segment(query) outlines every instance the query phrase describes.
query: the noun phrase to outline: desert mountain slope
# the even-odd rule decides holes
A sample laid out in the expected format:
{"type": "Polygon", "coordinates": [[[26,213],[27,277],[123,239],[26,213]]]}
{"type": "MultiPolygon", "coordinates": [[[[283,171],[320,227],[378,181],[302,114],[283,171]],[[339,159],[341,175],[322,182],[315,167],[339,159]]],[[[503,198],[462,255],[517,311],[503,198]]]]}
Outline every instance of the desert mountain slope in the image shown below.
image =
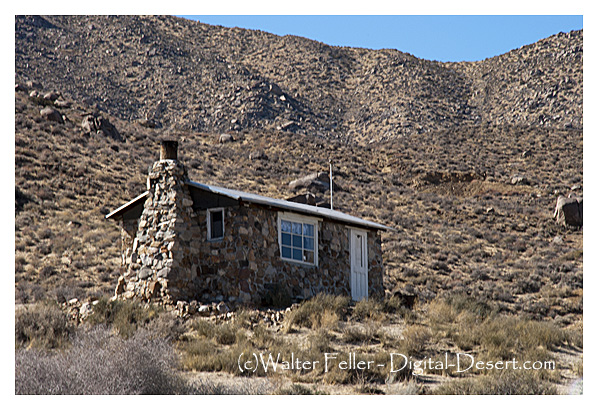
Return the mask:
{"type": "Polygon", "coordinates": [[[582,31],[556,35],[497,57],[474,63],[442,63],[419,59],[396,50],[373,50],[333,46],[294,36],[277,36],[259,31],[212,26],[175,17],[105,16],[17,16],[15,26],[16,82],[42,81],[46,88],[59,90],[68,97],[127,121],[141,120],[146,125],[171,129],[213,132],[254,129],[266,130],[280,128],[298,133],[362,142],[389,140],[426,132],[475,125],[497,125],[540,126],[548,128],[582,128],[582,31]]]}
{"type": "Polygon", "coordinates": [[[180,139],[180,156],[193,180],[280,198],[293,196],[288,182],[314,172],[327,170],[331,158],[339,190],[334,195],[336,209],[397,228],[383,235],[386,289],[414,292],[424,301],[439,295],[464,293],[493,303],[500,310],[534,318],[552,318],[563,327],[582,323],[582,230],[557,226],[551,217],[558,194],[583,194],[582,75],[582,32],[560,34],[500,56],[475,63],[441,63],[422,60],[398,51],[339,48],[296,37],[280,37],[257,31],[215,27],[172,17],[121,17],[16,17],[15,164],[15,301],[24,303],[50,297],[62,301],[75,297],[91,299],[112,294],[121,269],[119,228],[103,216],[144,191],[148,167],[158,156],[158,140],[166,135],[180,139]],[[231,137],[220,142],[221,132],[228,131],[231,137]]]}

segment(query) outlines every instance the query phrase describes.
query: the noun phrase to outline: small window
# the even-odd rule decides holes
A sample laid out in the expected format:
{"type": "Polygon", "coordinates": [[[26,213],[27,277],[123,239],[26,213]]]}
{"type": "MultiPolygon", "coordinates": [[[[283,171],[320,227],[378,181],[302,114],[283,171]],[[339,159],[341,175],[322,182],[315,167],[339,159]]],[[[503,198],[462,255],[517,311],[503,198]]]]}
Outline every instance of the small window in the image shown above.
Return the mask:
{"type": "Polygon", "coordinates": [[[217,209],[211,209],[207,210],[208,236],[208,240],[216,240],[224,238],[224,209],[219,208],[217,209]]]}
{"type": "Polygon", "coordinates": [[[279,233],[281,257],[285,259],[317,266],[317,220],[306,219],[299,216],[281,215],[279,218],[279,233]]]}

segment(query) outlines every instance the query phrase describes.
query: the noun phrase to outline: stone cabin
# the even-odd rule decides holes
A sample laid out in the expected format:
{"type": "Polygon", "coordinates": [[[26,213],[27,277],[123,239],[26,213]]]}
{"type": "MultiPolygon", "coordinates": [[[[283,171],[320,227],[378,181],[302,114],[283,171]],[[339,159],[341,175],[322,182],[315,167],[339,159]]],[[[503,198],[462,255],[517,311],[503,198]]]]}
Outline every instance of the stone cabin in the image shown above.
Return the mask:
{"type": "Polygon", "coordinates": [[[159,160],[148,170],[147,191],[108,214],[106,218],[118,221],[122,229],[122,259],[124,273],[119,279],[116,291],[118,297],[174,303],[180,300],[219,301],[260,304],[275,290],[298,301],[321,293],[348,295],[354,300],[384,295],[383,280],[384,269],[382,255],[380,231],[389,227],[327,208],[277,199],[190,181],[185,166],[177,160],[177,141],[163,141],[159,160]]]}

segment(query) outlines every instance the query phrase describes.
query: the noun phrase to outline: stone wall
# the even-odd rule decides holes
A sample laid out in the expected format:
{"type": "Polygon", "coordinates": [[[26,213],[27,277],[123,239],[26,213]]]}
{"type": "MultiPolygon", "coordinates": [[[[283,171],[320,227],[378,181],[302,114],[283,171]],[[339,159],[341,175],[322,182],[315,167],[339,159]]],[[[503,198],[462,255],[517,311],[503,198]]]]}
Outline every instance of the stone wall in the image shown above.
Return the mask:
{"type": "Polygon", "coordinates": [[[184,183],[188,178],[184,166],[175,160],[162,160],[154,163],[148,177],[149,194],[141,216],[138,221],[136,234],[130,247],[130,254],[125,256],[126,271],[117,288],[117,292],[122,289],[124,298],[158,299],[168,302],[190,299],[196,295],[200,280],[191,275],[194,258],[192,250],[199,248],[201,241],[197,220],[197,216],[192,207],[193,203],[187,187],[184,183]]]}
{"type": "MultiPolygon", "coordinates": [[[[350,295],[350,249],[349,230],[345,225],[325,220],[319,222],[318,267],[281,260],[278,242],[277,212],[256,205],[246,204],[241,206],[225,208],[225,237],[220,241],[204,241],[199,250],[199,259],[204,262],[199,267],[198,275],[206,282],[200,296],[202,300],[228,298],[235,301],[260,303],[271,284],[286,288],[291,296],[297,298],[308,298],[319,293],[350,295]]],[[[369,264],[372,268],[369,278],[371,293],[383,295],[380,235],[375,231],[369,231],[369,264]]],[[[207,238],[206,212],[201,210],[198,214],[198,221],[203,239],[207,238]]]]}
{"type": "MultiPolygon", "coordinates": [[[[275,284],[296,299],[308,298],[320,293],[350,295],[350,231],[346,225],[323,219],[318,222],[318,267],[281,260],[278,242],[278,211],[258,205],[245,203],[224,208],[224,239],[208,241],[206,217],[207,210],[194,210],[188,187],[184,183],[188,177],[185,168],[175,160],[162,160],[154,163],[149,176],[149,195],[144,205],[143,213],[137,222],[122,221],[125,272],[117,287],[117,293],[125,298],[139,298],[145,300],[160,300],[167,303],[179,300],[198,300],[203,302],[224,300],[245,303],[261,303],[268,292],[275,284]]],[[[369,283],[369,296],[383,296],[383,269],[380,234],[374,230],[368,230],[369,283]]]]}

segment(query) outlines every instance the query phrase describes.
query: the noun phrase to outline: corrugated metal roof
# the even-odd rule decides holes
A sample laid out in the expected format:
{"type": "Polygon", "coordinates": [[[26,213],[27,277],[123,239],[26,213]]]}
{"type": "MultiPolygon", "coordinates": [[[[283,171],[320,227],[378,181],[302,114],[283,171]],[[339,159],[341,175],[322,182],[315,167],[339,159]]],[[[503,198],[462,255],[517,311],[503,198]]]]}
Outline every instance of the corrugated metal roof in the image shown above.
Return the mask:
{"type": "MultiPolygon", "coordinates": [[[[394,230],[393,228],[377,223],[366,220],[338,211],[325,208],[278,199],[226,188],[189,181],[185,183],[190,187],[223,196],[239,201],[264,205],[302,214],[316,216],[346,223],[345,224],[382,230],[394,230]]],[[[139,202],[144,201],[149,192],[147,191],[137,197],[121,206],[105,216],[107,219],[121,215],[136,206],[139,202]]]]}
{"type": "Polygon", "coordinates": [[[204,184],[188,181],[187,184],[192,187],[217,194],[223,195],[233,199],[274,207],[303,214],[317,216],[347,223],[346,224],[383,230],[394,230],[393,228],[356,217],[335,210],[282,200],[245,192],[204,184]]]}

